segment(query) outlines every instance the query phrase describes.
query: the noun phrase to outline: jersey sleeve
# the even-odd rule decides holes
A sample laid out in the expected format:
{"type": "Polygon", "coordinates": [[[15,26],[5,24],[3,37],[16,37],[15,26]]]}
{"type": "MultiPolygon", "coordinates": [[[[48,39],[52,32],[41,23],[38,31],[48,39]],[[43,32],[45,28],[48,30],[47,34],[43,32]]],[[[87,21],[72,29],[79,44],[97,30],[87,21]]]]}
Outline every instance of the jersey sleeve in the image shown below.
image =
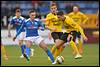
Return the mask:
{"type": "Polygon", "coordinates": [[[51,16],[49,15],[47,15],[45,21],[46,19],[45,25],[49,26],[47,25],[49,25],[49,20],[50,22],[51,16]]]}
{"type": "Polygon", "coordinates": [[[68,26],[69,25],[74,28],[78,25],[73,21],[73,19],[69,17],[68,18],[67,17],[65,21],[67,22],[68,26]]]}
{"type": "Polygon", "coordinates": [[[14,25],[14,21],[13,17],[10,21],[11,26],[13,23],[14,25]]]}

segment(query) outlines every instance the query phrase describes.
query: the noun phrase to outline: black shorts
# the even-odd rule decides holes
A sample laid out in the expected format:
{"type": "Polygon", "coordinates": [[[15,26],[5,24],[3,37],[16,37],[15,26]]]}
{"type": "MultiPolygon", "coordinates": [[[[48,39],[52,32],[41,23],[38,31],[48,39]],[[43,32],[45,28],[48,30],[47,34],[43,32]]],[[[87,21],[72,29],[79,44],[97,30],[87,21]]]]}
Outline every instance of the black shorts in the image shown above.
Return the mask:
{"type": "Polygon", "coordinates": [[[80,38],[81,38],[81,33],[76,31],[71,31],[70,33],[73,37],[73,39],[74,43],[77,37],[80,38]]]}
{"type": "MultiPolygon", "coordinates": [[[[64,41],[65,42],[69,42],[67,40],[68,36],[70,33],[63,33],[63,34],[60,39],[64,41]]],[[[70,37],[70,40],[69,41],[72,39],[70,37]]]]}
{"type": "Polygon", "coordinates": [[[63,32],[52,32],[51,34],[54,40],[54,43],[56,39],[60,39],[63,34],[63,32]]]}

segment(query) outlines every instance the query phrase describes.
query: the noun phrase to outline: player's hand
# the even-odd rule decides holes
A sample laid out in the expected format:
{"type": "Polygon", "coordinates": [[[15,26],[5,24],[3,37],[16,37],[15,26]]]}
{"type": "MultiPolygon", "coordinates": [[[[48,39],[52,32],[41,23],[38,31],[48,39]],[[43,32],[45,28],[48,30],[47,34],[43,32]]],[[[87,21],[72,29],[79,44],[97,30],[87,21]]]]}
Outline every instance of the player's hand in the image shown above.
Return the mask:
{"type": "Polygon", "coordinates": [[[15,41],[16,37],[15,38],[14,36],[13,41],[15,41]]]}
{"type": "Polygon", "coordinates": [[[89,39],[85,36],[84,39],[86,41],[89,39]]]}
{"type": "Polygon", "coordinates": [[[41,19],[42,22],[46,22],[46,19],[41,19]]]}

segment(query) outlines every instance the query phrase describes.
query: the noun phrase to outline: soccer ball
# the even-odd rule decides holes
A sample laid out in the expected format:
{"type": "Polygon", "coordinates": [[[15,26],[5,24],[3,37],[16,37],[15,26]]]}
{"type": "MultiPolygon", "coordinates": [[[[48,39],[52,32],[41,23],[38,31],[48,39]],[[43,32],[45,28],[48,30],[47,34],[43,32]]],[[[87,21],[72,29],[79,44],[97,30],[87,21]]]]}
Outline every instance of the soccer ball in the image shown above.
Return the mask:
{"type": "Polygon", "coordinates": [[[63,61],[64,63],[64,58],[62,56],[58,56],[57,58],[57,62],[58,64],[62,64],[63,61]]]}
{"type": "Polygon", "coordinates": [[[65,57],[61,56],[62,62],[64,62],[64,58],[65,57]]]}

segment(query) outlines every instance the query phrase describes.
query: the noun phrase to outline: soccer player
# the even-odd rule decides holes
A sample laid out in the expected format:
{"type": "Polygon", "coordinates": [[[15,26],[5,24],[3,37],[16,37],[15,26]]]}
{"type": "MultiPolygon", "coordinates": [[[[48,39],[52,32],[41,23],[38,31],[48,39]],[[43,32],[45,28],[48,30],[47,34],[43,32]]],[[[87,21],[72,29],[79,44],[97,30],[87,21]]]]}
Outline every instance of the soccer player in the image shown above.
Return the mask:
{"type": "MultiPolygon", "coordinates": [[[[65,34],[64,32],[60,39],[56,42],[56,48],[59,50],[62,45],[67,42],[69,42],[71,45],[73,42],[74,46],[75,44],[72,39],[73,38],[72,35],[73,37],[73,32],[71,31],[79,31],[83,37],[85,41],[86,40],[87,42],[87,38],[84,33],[81,27],[73,21],[73,19],[67,16],[66,17],[62,11],[59,11],[57,14],[57,15],[59,19],[59,20],[63,21],[63,24],[66,30],[65,34]]],[[[81,58],[82,57],[78,51],[78,48],[77,51],[77,56],[76,54],[75,58],[80,57],[81,58]]],[[[56,59],[54,63],[55,65],[56,63],[56,59]]],[[[57,53],[57,50],[56,51],[57,53]]]]}
{"type": "Polygon", "coordinates": [[[16,35],[13,40],[15,40],[17,36],[21,33],[21,29],[22,31],[25,27],[26,35],[25,39],[24,39],[26,44],[26,48],[25,51],[24,56],[27,60],[29,63],[30,59],[30,49],[31,45],[33,42],[44,50],[50,58],[53,64],[54,60],[54,58],[52,54],[49,49],[48,50],[46,43],[45,45],[44,40],[40,35],[39,37],[38,30],[39,29],[44,30],[44,28],[42,24],[42,22],[38,21],[35,20],[36,14],[37,13],[33,10],[32,9],[29,13],[29,17],[31,17],[25,21],[21,27],[19,31],[16,35]]]}
{"type": "MultiPolygon", "coordinates": [[[[17,33],[19,29],[25,20],[26,19],[21,16],[21,11],[19,7],[18,6],[15,10],[15,15],[10,22],[8,26],[8,34],[9,38],[11,35],[10,30],[13,26],[13,24],[16,28],[16,33],[17,33]]],[[[23,56],[24,52],[25,47],[26,48],[25,44],[23,44],[23,40],[25,37],[25,29],[23,29],[20,34],[21,35],[17,36],[17,38],[19,42],[19,44],[21,48],[22,55],[19,57],[21,58],[25,57],[23,56]]],[[[33,56],[33,52],[31,52],[32,57],[33,56]]],[[[33,49],[30,50],[33,51],[33,49]]]]}
{"type": "MultiPolygon", "coordinates": [[[[58,21],[57,14],[57,10],[58,12],[56,4],[52,4],[50,8],[51,11],[47,16],[45,20],[46,20],[46,24],[45,22],[46,26],[46,28],[48,28],[51,32],[50,34],[49,32],[49,37],[50,35],[51,33],[51,35],[54,40],[54,42],[58,42],[57,41],[63,33],[62,30],[62,25],[61,21],[58,21]]],[[[55,46],[56,45],[54,45],[51,50],[51,51],[55,58],[56,56],[57,58],[57,53],[55,53],[55,49],[56,51],[55,46]]],[[[63,49],[62,46],[61,49],[63,49]]]]}
{"type": "MultiPolygon", "coordinates": [[[[63,34],[62,30],[62,26],[63,22],[58,19],[57,16],[57,7],[54,3],[53,6],[52,4],[50,10],[51,8],[51,12],[47,15],[46,20],[46,28],[50,29],[51,30],[51,34],[53,38],[55,43],[58,41],[56,40],[59,40],[63,34]]],[[[62,52],[65,47],[65,46],[60,47],[60,48],[56,53],[56,49],[55,45],[54,45],[51,50],[55,58],[62,52]]],[[[73,50],[77,52],[77,48],[76,45],[74,45],[73,43],[69,45],[73,48],[75,49],[73,50]]]]}
{"type": "MultiPolygon", "coordinates": [[[[86,15],[79,11],[79,7],[75,5],[74,7],[73,5],[73,12],[69,13],[68,16],[74,20],[74,22],[81,26],[81,25],[86,23],[88,21],[88,17],[86,15]]],[[[74,43],[77,39],[78,41],[78,49],[81,55],[83,52],[83,48],[82,44],[83,40],[80,32],[74,31],[73,30],[74,36],[74,43]]],[[[75,54],[75,51],[72,53],[75,54]]]]}

